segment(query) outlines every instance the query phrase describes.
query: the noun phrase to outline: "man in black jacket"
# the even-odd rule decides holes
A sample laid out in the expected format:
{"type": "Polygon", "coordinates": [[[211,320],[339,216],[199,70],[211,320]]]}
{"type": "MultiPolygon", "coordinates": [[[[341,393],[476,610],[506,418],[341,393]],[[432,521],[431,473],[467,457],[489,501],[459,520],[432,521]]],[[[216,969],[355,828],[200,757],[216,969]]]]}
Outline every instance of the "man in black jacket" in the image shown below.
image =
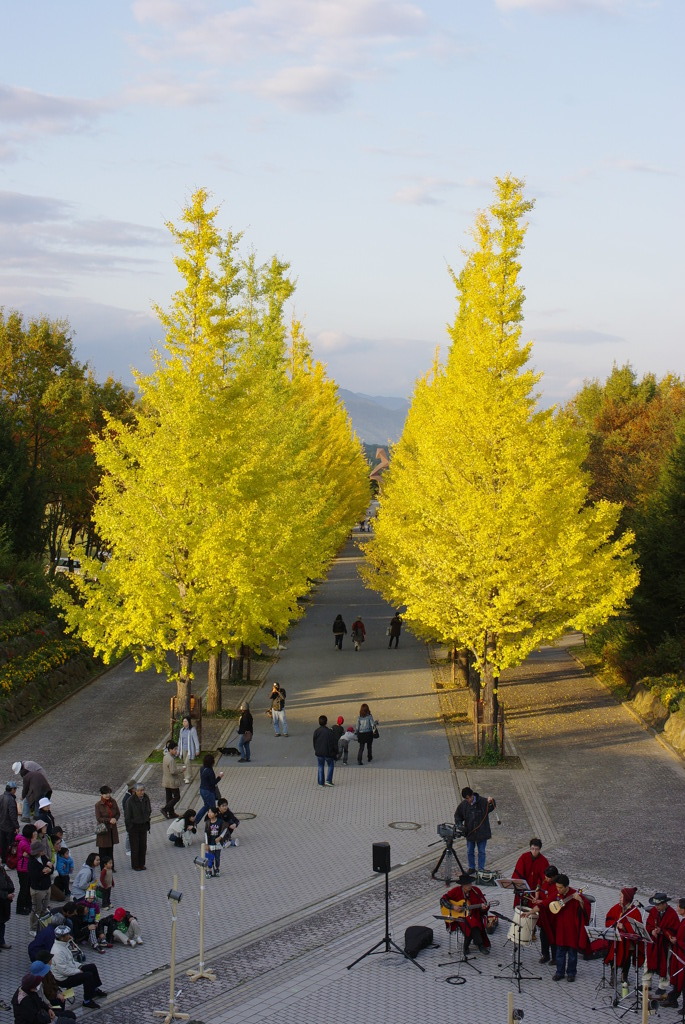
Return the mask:
{"type": "Polygon", "coordinates": [[[485,867],[486,855],[486,844],[491,835],[491,830],[489,822],[489,814],[495,809],[496,805],[494,798],[481,796],[468,787],[461,790],[462,800],[455,812],[455,823],[462,829],[466,839],[468,863],[470,872],[475,872],[476,868],[475,857],[476,846],[478,851],[478,871],[483,871],[485,867]]]}
{"type": "Polygon", "coordinates": [[[14,780],[6,784],[5,791],[0,797],[0,860],[4,865],[7,853],[19,829],[19,822],[16,795],[17,791],[17,784],[14,780]]]}
{"type": "Polygon", "coordinates": [[[146,858],[148,833],[150,830],[151,810],[150,800],[145,791],[144,783],[138,782],[135,790],[125,805],[124,812],[126,829],[129,836],[131,851],[131,867],[137,871],[146,870],[145,862],[146,858]]]}
{"type": "Polygon", "coordinates": [[[332,781],[337,750],[337,744],[332,730],[327,727],[327,716],[321,715],[319,719],[319,726],[313,734],[313,744],[318,763],[318,785],[330,787],[334,785],[332,781]],[[324,767],[327,767],[326,779],[324,783],[324,767]]]}

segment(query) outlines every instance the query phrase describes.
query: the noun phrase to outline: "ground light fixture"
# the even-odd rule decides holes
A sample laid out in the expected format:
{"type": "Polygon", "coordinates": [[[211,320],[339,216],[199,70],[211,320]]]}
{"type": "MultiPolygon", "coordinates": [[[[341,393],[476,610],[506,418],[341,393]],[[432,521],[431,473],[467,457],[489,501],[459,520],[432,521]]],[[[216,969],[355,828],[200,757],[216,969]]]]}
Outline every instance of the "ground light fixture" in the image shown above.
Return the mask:
{"type": "Polygon", "coordinates": [[[216,981],[216,973],[205,966],[204,957],[204,932],[205,884],[206,876],[205,872],[208,862],[206,855],[206,844],[202,843],[200,856],[194,858],[193,862],[198,868],[200,881],[199,894],[199,966],[186,972],[191,981],[195,982],[201,979],[216,981]]]}
{"type": "Polygon", "coordinates": [[[176,934],[178,910],[183,894],[178,888],[178,876],[174,874],[172,886],[167,893],[167,897],[171,910],[171,943],[170,966],[170,981],[169,1004],[168,1009],[164,1011],[154,1011],[154,1017],[163,1017],[163,1024],[171,1024],[175,1020],[190,1020],[190,1015],[176,1011],[175,971],[176,961],[176,934]]]}

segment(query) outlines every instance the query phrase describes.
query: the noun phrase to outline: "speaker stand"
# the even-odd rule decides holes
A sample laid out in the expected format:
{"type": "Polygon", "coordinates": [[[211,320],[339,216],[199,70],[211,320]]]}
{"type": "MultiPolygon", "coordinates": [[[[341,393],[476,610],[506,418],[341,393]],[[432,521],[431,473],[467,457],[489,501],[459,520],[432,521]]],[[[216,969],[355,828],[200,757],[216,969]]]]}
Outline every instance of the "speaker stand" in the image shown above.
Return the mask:
{"type": "Polygon", "coordinates": [[[349,965],[345,968],[349,970],[368,956],[378,953],[397,953],[401,955],[420,970],[425,973],[425,969],[417,961],[412,958],[400,947],[391,939],[389,925],[389,872],[385,872],[385,934],[383,938],[349,965]]]}

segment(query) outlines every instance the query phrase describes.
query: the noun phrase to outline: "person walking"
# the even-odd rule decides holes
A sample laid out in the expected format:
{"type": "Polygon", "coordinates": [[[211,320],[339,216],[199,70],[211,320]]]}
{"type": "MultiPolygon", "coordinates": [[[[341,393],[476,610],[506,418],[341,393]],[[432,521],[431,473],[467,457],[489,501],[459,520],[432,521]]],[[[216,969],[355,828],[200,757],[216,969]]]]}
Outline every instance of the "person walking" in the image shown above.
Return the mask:
{"type": "Polygon", "coordinates": [[[347,629],[341,614],[338,614],[335,619],[333,625],[332,630],[334,637],[334,642],[337,649],[342,650],[343,636],[347,633],[347,629]]]}
{"type": "Polygon", "coordinates": [[[166,802],[161,809],[162,816],[170,820],[175,817],[175,808],[180,799],[180,785],[181,769],[177,766],[178,746],[175,741],[171,740],[167,744],[163,758],[162,771],[162,784],[165,789],[166,802]]]}
{"type": "Polygon", "coordinates": [[[274,682],[270,696],[272,720],[276,736],[288,736],[288,729],[285,711],[286,697],[286,690],[279,683],[274,682]]]}
{"type": "Polygon", "coordinates": [[[212,754],[206,754],[203,759],[203,764],[200,775],[200,794],[203,800],[203,804],[196,816],[196,824],[197,826],[210,808],[215,809],[218,796],[218,784],[223,776],[223,772],[215,773],[214,769],[215,759],[212,754]]]}
{"type": "Polygon", "coordinates": [[[351,637],[353,641],[355,651],[359,651],[361,645],[365,639],[366,631],[365,626],[360,616],[358,616],[353,623],[351,627],[351,637]]]}
{"type": "Polygon", "coordinates": [[[456,809],[454,817],[455,824],[462,829],[466,840],[469,871],[475,872],[476,868],[475,853],[477,846],[478,860],[478,871],[484,871],[486,859],[486,845],[492,834],[488,815],[497,807],[493,796],[483,797],[467,786],[461,790],[462,800],[456,809]]]}
{"type": "Polygon", "coordinates": [[[364,746],[367,750],[367,762],[371,762],[373,758],[372,752],[374,733],[377,729],[377,723],[371,714],[369,707],[367,703],[363,703],[360,708],[355,730],[359,744],[357,763],[361,766],[363,758],[364,746]]]}
{"type": "Polygon", "coordinates": [[[0,863],[5,864],[8,850],[15,840],[15,836],[19,830],[19,816],[16,796],[17,788],[17,782],[13,780],[6,784],[5,791],[0,797],[0,863]]]}
{"type": "Polygon", "coordinates": [[[249,762],[251,759],[251,753],[250,746],[253,736],[253,717],[250,711],[249,703],[245,702],[240,706],[241,715],[238,727],[238,748],[241,755],[239,759],[240,762],[249,762]]]}
{"type": "Polygon", "coordinates": [[[190,762],[199,756],[200,750],[200,745],[197,731],[190,718],[186,716],[182,720],[182,724],[178,738],[178,745],[179,757],[183,760],[184,770],[184,784],[190,784],[190,762]]]}
{"type": "Polygon", "coordinates": [[[334,785],[332,780],[337,752],[337,745],[332,731],[327,725],[327,716],[321,715],[318,720],[319,724],[313,735],[313,745],[318,764],[317,781],[318,785],[330,787],[334,785]],[[324,772],[327,768],[325,781],[324,772]]]}
{"type": "Polygon", "coordinates": [[[389,640],[388,649],[391,649],[394,639],[394,645],[397,650],[402,627],[402,620],[398,612],[396,612],[390,622],[388,629],[389,640]]]}
{"type": "Polygon", "coordinates": [[[100,799],[95,806],[96,830],[96,843],[102,863],[107,859],[111,859],[114,863],[114,846],[119,844],[119,836],[117,823],[121,815],[117,802],[113,797],[111,787],[105,785],[100,788],[100,799]]]}
{"type": "Polygon", "coordinates": [[[151,812],[151,804],[142,782],[137,782],[135,790],[130,797],[125,806],[125,821],[131,848],[131,865],[133,870],[138,871],[146,870],[145,862],[146,858],[148,834],[150,830],[151,812]]]}

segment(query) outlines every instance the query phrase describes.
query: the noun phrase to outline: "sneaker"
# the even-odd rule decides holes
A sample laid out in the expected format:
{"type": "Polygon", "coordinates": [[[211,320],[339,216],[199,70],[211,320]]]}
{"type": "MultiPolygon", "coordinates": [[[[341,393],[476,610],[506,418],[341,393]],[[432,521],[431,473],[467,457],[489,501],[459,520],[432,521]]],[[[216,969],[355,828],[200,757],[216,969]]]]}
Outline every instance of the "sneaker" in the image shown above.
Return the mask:
{"type": "Polygon", "coordinates": [[[184,779],[184,784],[190,784],[191,779],[184,779]]]}
{"type": "Polygon", "coordinates": [[[334,783],[328,781],[323,784],[327,787],[334,787],[334,783]]]}
{"type": "Polygon", "coordinates": [[[239,838],[238,840],[237,838],[230,841],[229,845],[233,847],[238,847],[239,845],[239,838]]]}
{"type": "Polygon", "coordinates": [[[135,943],[138,945],[142,945],[143,943],[143,941],[141,937],[138,937],[136,941],[135,939],[135,943]]]}

